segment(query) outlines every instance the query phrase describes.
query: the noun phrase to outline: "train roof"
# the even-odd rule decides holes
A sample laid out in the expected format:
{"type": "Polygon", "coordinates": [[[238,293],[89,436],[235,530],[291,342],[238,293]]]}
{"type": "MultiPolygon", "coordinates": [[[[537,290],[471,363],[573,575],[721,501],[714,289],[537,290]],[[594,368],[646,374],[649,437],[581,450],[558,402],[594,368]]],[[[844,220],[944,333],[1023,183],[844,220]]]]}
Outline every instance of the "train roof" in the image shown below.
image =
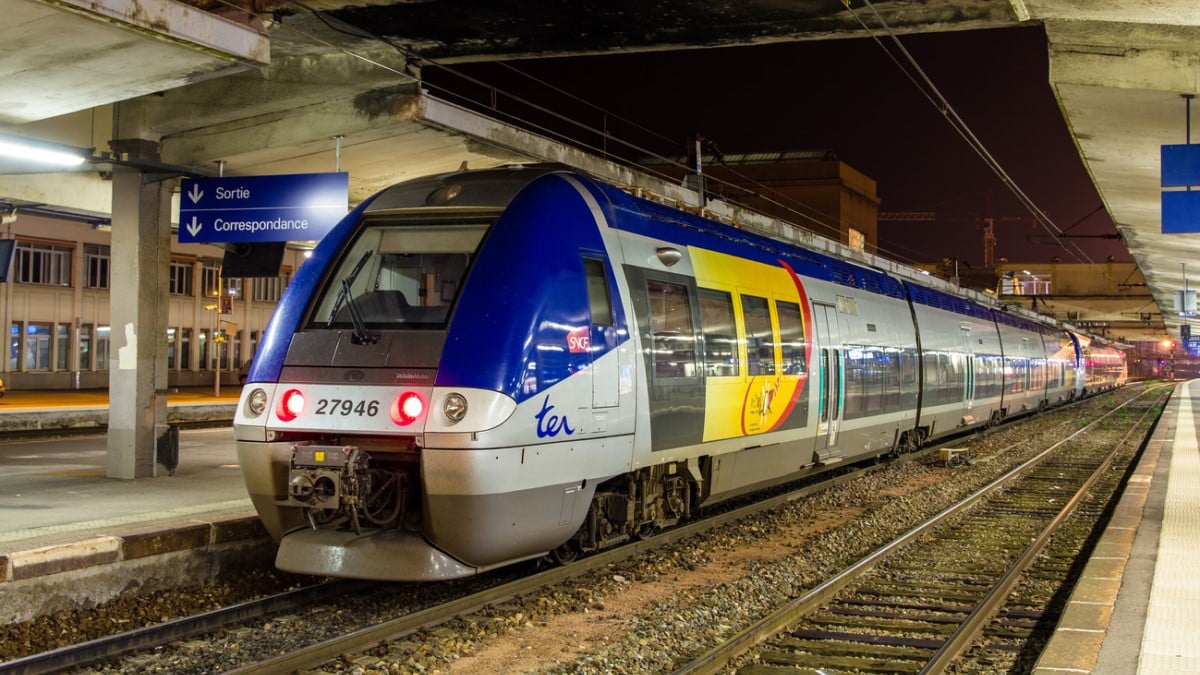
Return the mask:
{"type": "Polygon", "coordinates": [[[1018,307],[1002,306],[994,297],[962,288],[897,263],[849,248],[808,231],[795,238],[782,238],[740,222],[724,222],[717,210],[691,208],[645,192],[645,188],[624,186],[591,176],[578,168],[559,163],[510,164],[493,168],[447,172],[398,183],[377,193],[364,207],[364,216],[384,215],[393,211],[448,207],[501,210],[530,183],[544,175],[561,172],[585,177],[615,203],[644,214],[652,221],[678,227],[712,241],[727,240],[803,265],[805,274],[842,285],[894,297],[911,296],[914,302],[969,316],[993,318],[1012,326],[1042,330],[1064,330],[1097,338],[1050,317],[1046,317],[1018,307]],[[807,239],[812,239],[822,250],[809,249],[807,239]]]}

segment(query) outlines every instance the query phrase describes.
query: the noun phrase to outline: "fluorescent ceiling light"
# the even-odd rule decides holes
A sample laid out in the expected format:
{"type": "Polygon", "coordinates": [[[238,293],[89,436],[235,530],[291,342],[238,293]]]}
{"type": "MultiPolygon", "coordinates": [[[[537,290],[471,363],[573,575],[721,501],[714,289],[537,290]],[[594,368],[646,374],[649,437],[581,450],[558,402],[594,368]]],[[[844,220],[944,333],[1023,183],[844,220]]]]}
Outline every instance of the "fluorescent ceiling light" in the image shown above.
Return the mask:
{"type": "Polygon", "coordinates": [[[63,166],[77,166],[85,161],[84,151],[81,149],[74,153],[64,150],[54,149],[38,143],[6,138],[0,138],[0,155],[19,159],[35,161],[63,166]]]}

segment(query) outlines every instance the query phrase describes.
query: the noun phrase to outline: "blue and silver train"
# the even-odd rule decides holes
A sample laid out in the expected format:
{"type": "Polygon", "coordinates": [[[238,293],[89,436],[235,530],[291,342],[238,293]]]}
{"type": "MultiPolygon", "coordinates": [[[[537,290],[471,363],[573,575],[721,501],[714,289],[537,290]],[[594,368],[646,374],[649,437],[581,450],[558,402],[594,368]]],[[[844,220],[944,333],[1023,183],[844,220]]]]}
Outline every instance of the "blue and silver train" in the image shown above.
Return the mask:
{"type": "Polygon", "coordinates": [[[446,580],[549,554],[560,562],[676,523],[708,504],[848,462],[909,451],[937,438],[1057,404],[1125,382],[1124,353],[1081,335],[891,274],[754,234],[643,198],[559,165],[532,165],[438,175],[397,184],[366,200],[325,237],[291,282],[263,336],[234,420],[239,458],[252,501],[279,547],[277,566],[290,572],[386,580],[446,580]]]}

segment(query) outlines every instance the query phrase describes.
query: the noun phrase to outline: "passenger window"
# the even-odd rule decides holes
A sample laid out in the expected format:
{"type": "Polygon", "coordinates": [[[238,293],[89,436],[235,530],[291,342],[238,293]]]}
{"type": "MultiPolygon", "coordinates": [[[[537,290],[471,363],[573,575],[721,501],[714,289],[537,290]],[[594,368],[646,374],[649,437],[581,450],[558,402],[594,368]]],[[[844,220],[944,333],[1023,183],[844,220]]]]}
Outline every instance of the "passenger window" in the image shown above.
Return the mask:
{"type": "Polygon", "coordinates": [[[731,293],[702,288],[698,290],[702,329],[704,338],[705,372],[706,376],[735,376],[739,374],[739,358],[737,340],[731,293]]]}
{"type": "Polygon", "coordinates": [[[683,285],[653,280],[647,280],[647,293],[649,302],[652,337],[651,353],[654,373],[657,378],[692,377],[697,376],[693,323],[687,288],[683,285]]]}
{"type": "Polygon", "coordinates": [[[806,369],[805,356],[805,345],[803,327],[799,304],[790,302],[777,302],[776,307],[780,331],[780,339],[782,355],[782,374],[795,375],[804,373],[806,369]]]}
{"type": "Polygon", "coordinates": [[[775,371],[774,344],[768,302],[765,298],[755,296],[741,295],[746,328],[748,363],[748,374],[752,376],[757,375],[773,375],[775,371]]]}
{"type": "Polygon", "coordinates": [[[583,258],[592,325],[614,326],[612,305],[607,280],[606,267],[604,261],[592,258],[583,258]]]}

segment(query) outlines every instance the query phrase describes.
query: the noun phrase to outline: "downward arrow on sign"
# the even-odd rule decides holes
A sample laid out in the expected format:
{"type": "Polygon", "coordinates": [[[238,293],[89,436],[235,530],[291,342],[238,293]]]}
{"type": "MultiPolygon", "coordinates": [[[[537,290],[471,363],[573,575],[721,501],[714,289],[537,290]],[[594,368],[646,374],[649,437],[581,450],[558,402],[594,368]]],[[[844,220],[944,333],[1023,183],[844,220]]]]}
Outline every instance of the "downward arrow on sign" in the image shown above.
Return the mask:
{"type": "Polygon", "coordinates": [[[195,237],[202,229],[202,225],[198,222],[196,217],[193,216],[190,223],[185,227],[192,237],[195,237]]]}
{"type": "Polygon", "coordinates": [[[199,187],[197,183],[192,183],[191,190],[187,193],[193,204],[197,203],[203,196],[204,192],[198,188],[199,187]]]}

